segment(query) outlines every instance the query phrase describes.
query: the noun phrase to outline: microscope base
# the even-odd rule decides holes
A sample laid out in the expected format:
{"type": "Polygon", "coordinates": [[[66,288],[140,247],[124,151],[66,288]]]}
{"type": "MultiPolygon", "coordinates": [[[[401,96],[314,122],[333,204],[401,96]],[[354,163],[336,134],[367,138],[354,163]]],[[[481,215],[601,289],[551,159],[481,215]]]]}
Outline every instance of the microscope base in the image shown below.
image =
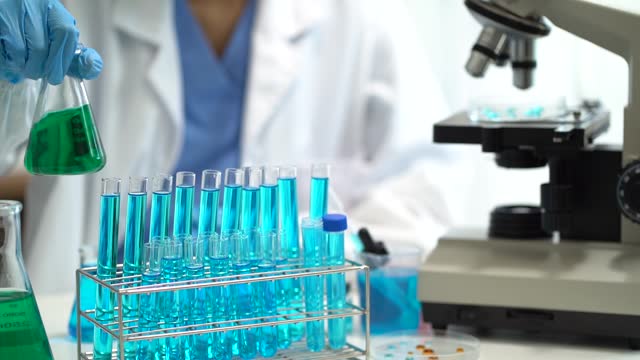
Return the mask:
{"type": "Polygon", "coordinates": [[[452,325],[466,325],[480,328],[555,331],[629,338],[635,346],[639,345],[640,333],[640,246],[626,244],[566,241],[554,244],[548,240],[487,240],[485,230],[465,230],[453,232],[442,238],[419,272],[418,296],[423,305],[423,318],[437,327],[452,325]]]}

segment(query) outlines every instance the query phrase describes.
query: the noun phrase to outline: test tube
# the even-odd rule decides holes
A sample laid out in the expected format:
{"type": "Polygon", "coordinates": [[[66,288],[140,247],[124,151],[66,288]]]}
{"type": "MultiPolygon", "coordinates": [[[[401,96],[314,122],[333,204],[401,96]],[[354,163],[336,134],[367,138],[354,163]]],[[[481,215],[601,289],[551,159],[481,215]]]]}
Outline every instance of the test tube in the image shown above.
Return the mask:
{"type": "Polygon", "coordinates": [[[191,235],[192,225],[192,213],[194,197],[196,176],[195,173],[182,171],[176,174],[176,191],[174,213],[174,218],[173,233],[174,237],[178,236],[191,235]]]}
{"type": "Polygon", "coordinates": [[[159,174],[152,178],[152,202],[151,207],[150,230],[149,239],[158,238],[164,238],[170,235],[169,232],[170,205],[173,178],[171,175],[163,174],[159,174]]]}
{"type": "Polygon", "coordinates": [[[201,235],[213,234],[216,230],[221,180],[221,172],[216,170],[207,169],[202,172],[201,183],[201,190],[200,194],[201,198],[198,225],[198,234],[201,235]]]}
{"type": "Polygon", "coordinates": [[[276,231],[278,228],[278,202],[277,193],[278,186],[279,168],[275,166],[264,166],[262,172],[262,183],[260,186],[260,199],[259,203],[260,207],[260,228],[264,231],[276,231]]]}
{"type": "MultiPolygon", "coordinates": [[[[143,272],[144,229],[146,224],[145,219],[147,203],[147,191],[148,177],[130,177],[126,221],[126,228],[124,246],[124,254],[123,275],[127,277],[139,275],[143,272]]],[[[123,319],[130,322],[138,317],[138,295],[128,295],[123,298],[123,319]]],[[[136,357],[138,342],[127,342],[124,347],[125,353],[125,359],[135,359],[136,357]]]]}
{"type": "MultiPolygon", "coordinates": [[[[118,244],[118,238],[120,206],[120,188],[121,180],[118,178],[107,178],[102,180],[102,188],[100,218],[100,227],[97,272],[98,279],[103,280],[109,280],[116,277],[118,244]]],[[[95,319],[104,324],[114,321],[114,308],[116,304],[116,298],[114,293],[105,287],[98,285],[96,295],[96,304],[95,319]]],[[[112,357],[112,348],[113,342],[110,334],[101,329],[94,330],[94,359],[101,360],[110,360],[112,357]]]]}
{"type": "Polygon", "coordinates": [[[225,170],[225,177],[222,220],[221,229],[221,233],[233,231],[239,229],[240,219],[240,195],[243,184],[244,173],[242,169],[230,168],[225,170]]]}
{"type": "MultiPolygon", "coordinates": [[[[258,256],[260,260],[258,264],[258,272],[271,272],[276,270],[276,259],[279,249],[276,232],[260,230],[257,235],[257,248],[258,256]]],[[[258,312],[258,316],[267,317],[264,321],[269,322],[276,320],[277,311],[276,298],[276,282],[271,280],[255,283],[257,304],[258,312]]],[[[278,332],[276,326],[264,326],[257,329],[258,346],[259,352],[262,357],[274,357],[278,348],[278,332]]]]}
{"type": "Polygon", "coordinates": [[[315,219],[321,219],[327,213],[328,205],[329,170],[329,164],[313,164],[311,168],[310,202],[309,217],[315,219]]]}
{"type": "MultiPolygon", "coordinates": [[[[231,232],[226,232],[219,236],[215,233],[207,236],[208,240],[208,259],[211,275],[217,277],[222,277],[230,275],[230,254],[231,232]]],[[[212,307],[208,312],[212,322],[222,322],[230,320],[229,311],[229,292],[227,286],[218,286],[210,288],[208,304],[212,307]]],[[[215,332],[210,335],[212,348],[213,359],[229,360],[232,358],[231,339],[231,334],[220,332],[215,332]]],[[[223,327],[228,325],[219,325],[223,327]]]]}
{"type": "MultiPolygon", "coordinates": [[[[323,266],[323,256],[325,253],[325,245],[322,220],[314,218],[304,218],[301,223],[304,254],[304,266],[310,268],[323,266]]],[[[320,315],[323,309],[324,291],[324,276],[312,276],[304,278],[305,311],[316,316],[320,315]]],[[[324,340],[324,320],[306,322],[306,334],[307,350],[314,352],[322,351],[325,345],[324,340]]]]}
{"type": "MultiPolygon", "coordinates": [[[[327,265],[332,266],[339,266],[344,265],[344,232],[347,228],[347,216],[340,214],[328,214],[323,217],[323,228],[327,241],[326,245],[327,265]]],[[[345,273],[338,273],[326,275],[327,299],[327,303],[329,310],[343,310],[346,306],[346,294],[345,273]]],[[[342,349],[346,344],[346,325],[345,318],[328,319],[328,330],[329,346],[333,349],[342,349]]]]}
{"type": "Polygon", "coordinates": [[[257,247],[256,238],[257,232],[253,230],[258,229],[259,199],[259,191],[262,180],[262,168],[256,167],[246,167],[244,170],[244,185],[242,191],[242,202],[241,206],[242,212],[240,229],[248,236],[248,248],[244,249],[247,251],[253,265],[257,264],[257,247]]]}
{"type": "MultiPolygon", "coordinates": [[[[232,269],[234,275],[245,275],[252,272],[252,263],[253,259],[249,250],[251,247],[249,233],[255,230],[249,231],[239,231],[235,232],[231,235],[232,257],[232,269]]],[[[250,323],[247,319],[255,317],[255,306],[253,302],[252,284],[248,283],[242,283],[231,286],[232,297],[231,308],[234,320],[240,320],[243,324],[250,323]]],[[[242,329],[244,330],[234,331],[234,341],[233,351],[235,354],[237,346],[237,354],[244,359],[251,359],[257,356],[257,352],[256,333],[255,329],[242,329]]]]}
{"type": "MultiPolygon", "coordinates": [[[[162,282],[167,283],[175,282],[183,280],[184,271],[183,252],[183,244],[189,236],[185,236],[181,238],[177,237],[164,243],[162,252],[161,267],[162,282]]],[[[184,317],[181,298],[183,297],[181,291],[168,291],[162,294],[162,306],[161,311],[163,319],[163,328],[168,329],[173,329],[178,326],[182,326],[184,317]]],[[[161,355],[165,358],[181,358],[182,351],[181,338],[164,338],[161,350],[161,355]]],[[[169,333],[174,331],[168,330],[169,333]]]]}
{"type": "MultiPolygon", "coordinates": [[[[276,286],[276,302],[278,308],[283,309],[282,314],[287,316],[278,319],[280,320],[287,320],[290,312],[290,300],[288,295],[288,291],[291,287],[291,279],[289,278],[277,281],[276,286]]],[[[286,265],[288,262],[287,237],[284,229],[278,229],[277,234],[278,251],[276,255],[276,264],[283,269],[286,269],[286,265]]],[[[277,326],[278,334],[278,349],[287,349],[291,344],[291,338],[290,334],[291,326],[287,324],[277,326]]]]}
{"type": "MultiPolygon", "coordinates": [[[[184,257],[185,271],[186,275],[185,280],[195,280],[204,278],[205,238],[203,235],[198,237],[186,237],[184,240],[184,257]]],[[[187,325],[192,325],[196,326],[205,323],[207,319],[207,293],[208,289],[204,288],[190,289],[183,291],[184,296],[183,303],[185,307],[184,312],[188,320],[187,325]]],[[[209,340],[209,336],[205,334],[203,335],[193,335],[188,337],[185,342],[185,359],[206,359],[208,355],[209,340]]]]}
{"type": "MultiPolygon", "coordinates": [[[[171,239],[167,238],[157,237],[152,239],[144,245],[144,259],[145,269],[142,275],[142,286],[152,286],[160,283],[161,273],[162,245],[171,239]]],[[[160,320],[159,314],[160,310],[159,293],[148,293],[140,295],[140,311],[138,323],[140,331],[149,331],[158,329],[158,324],[160,320]]],[[[154,359],[159,353],[159,344],[158,340],[154,339],[155,340],[141,341],[138,350],[138,359],[154,359]]]]}
{"type": "MultiPolygon", "coordinates": [[[[286,247],[288,256],[288,261],[292,263],[297,263],[300,259],[297,192],[297,170],[295,166],[280,166],[278,184],[279,207],[281,228],[285,231],[286,241],[285,245],[280,244],[286,247]]],[[[301,279],[294,278],[282,284],[286,287],[285,292],[289,298],[289,305],[294,309],[300,309],[303,305],[301,289],[301,279]]],[[[291,341],[294,342],[301,340],[304,335],[304,325],[301,323],[294,323],[290,325],[290,333],[291,341]]],[[[294,314],[291,318],[298,318],[294,314]]]]}

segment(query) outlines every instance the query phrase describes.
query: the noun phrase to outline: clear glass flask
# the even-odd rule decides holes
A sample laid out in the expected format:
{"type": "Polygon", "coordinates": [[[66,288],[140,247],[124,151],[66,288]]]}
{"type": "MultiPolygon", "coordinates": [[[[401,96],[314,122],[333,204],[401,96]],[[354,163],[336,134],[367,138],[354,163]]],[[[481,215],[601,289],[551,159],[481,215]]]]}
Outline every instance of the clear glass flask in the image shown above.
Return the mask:
{"type": "Polygon", "coordinates": [[[30,173],[43,175],[67,175],[91,173],[101,170],[106,165],[106,157],[93,116],[84,84],[82,80],[74,77],[66,76],[60,85],[52,85],[42,81],[34,119],[34,123],[31,130],[23,164],[30,173]]]}
{"type": "Polygon", "coordinates": [[[21,248],[21,236],[20,213],[22,209],[22,204],[15,201],[0,200],[0,359],[19,359],[27,357],[31,360],[53,360],[52,354],[31,285],[23,263],[21,248]]]}

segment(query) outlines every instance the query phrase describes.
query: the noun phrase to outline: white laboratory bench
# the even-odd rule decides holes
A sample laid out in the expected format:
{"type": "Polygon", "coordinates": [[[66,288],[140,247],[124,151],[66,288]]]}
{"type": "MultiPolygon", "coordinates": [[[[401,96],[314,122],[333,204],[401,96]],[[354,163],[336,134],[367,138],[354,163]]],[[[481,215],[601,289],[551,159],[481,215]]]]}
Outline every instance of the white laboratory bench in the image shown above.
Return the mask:
{"type": "MultiPolygon", "coordinates": [[[[640,351],[635,352],[625,348],[625,343],[618,341],[609,341],[602,339],[587,339],[583,338],[516,334],[510,333],[500,333],[487,336],[472,334],[480,339],[481,360],[537,360],[541,359],[554,360],[578,359],[583,360],[625,360],[629,359],[640,360],[640,351]]],[[[37,296],[37,300],[47,333],[51,340],[51,346],[56,360],[69,360],[76,359],[76,346],[67,335],[67,326],[69,313],[73,298],[72,294],[37,296]]],[[[384,341],[384,339],[374,337],[372,342],[384,341]]]]}

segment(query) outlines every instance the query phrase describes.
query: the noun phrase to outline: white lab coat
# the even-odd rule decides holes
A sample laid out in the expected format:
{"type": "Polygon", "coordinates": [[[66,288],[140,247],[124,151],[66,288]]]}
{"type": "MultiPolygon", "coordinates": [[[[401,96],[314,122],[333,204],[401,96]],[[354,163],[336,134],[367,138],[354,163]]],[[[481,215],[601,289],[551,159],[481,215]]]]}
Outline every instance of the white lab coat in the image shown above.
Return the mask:
{"type": "MultiPolygon", "coordinates": [[[[428,73],[430,69],[421,54],[415,31],[402,2],[359,0],[259,0],[252,42],[250,69],[241,139],[242,164],[292,163],[307,167],[312,161],[326,161],[332,164],[332,185],[346,207],[367,202],[367,185],[373,172],[380,175],[404,145],[431,141],[431,124],[445,115],[444,103],[438,86],[428,73]]],[[[33,177],[27,196],[25,261],[36,292],[68,291],[74,287],[74,271],[79,265],[77,250],[83,243],[96,243],[98,234],[100,178],[117,176],[123,178],[121,193],[126,194],[128,176],[172,172],[181,148],[184,130],[183,89],[173,15],[173,0],[68,0],[66,6],[78,21],[82,42],[97,49],[103,57],[105,66],[100,79],[88,83],[91,103],[107,155],[107,165],[100,173],[85,176],[33,177]]],[[[125,201],[124,195],[120,226],[123,232],[125,201]]],[[[211,141],[217,141],[216,134],[211,134],[211,141]]]]}

